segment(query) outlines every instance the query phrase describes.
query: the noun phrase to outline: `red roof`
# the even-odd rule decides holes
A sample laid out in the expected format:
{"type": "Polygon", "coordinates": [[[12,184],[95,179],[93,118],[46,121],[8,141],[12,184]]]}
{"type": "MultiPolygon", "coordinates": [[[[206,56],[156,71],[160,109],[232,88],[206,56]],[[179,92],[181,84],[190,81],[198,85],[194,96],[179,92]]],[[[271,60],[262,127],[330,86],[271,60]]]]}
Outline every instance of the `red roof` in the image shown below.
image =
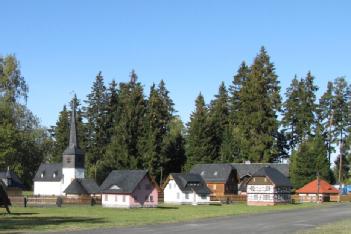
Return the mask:
{"type": "MultiPolygon", "coordinates": [[[[319,179],[319,193],[322,194],[338,194],[339,192],[339,190],[338,190],[331,185],[329,183],[322,179],[319,179]]],[[[315,179],[301,188],[296,191],[296,193],[314,193],[314,194],[318,193],[317,184],[317,179],[315,179]]]]}

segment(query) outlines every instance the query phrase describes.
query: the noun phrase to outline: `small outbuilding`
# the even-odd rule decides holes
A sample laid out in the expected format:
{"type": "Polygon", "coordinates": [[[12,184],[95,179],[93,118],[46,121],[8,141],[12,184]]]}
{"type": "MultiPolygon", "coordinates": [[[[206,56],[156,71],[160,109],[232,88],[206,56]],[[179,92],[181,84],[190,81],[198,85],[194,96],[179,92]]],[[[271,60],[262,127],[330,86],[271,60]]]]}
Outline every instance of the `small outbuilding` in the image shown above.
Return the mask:
{"type": "Polygon", "coordinates": [[[296,195],[297,193],[301,202],[322,202],[329,201],[331,195],[337,195],[339,194],[339,190],[338,190],[330,184],[324,180],[323,179],[319,179],[317,178],[296,191],[296,195]],[[319,200],[316,198],[319,197],[319,200]]]}
{"type": "Polygon", "coordinates": [[[126,208],[147,207],[156,207],[158,204],[158,187],[155,181],[151,178],[146,170],[114,170],[109,174],[100,187],[100,189],[102,196],[102,207],[126,208]]]}
{"type": "Polygon", "coordinates": [[[9,196],[21,196],[22,194],[23,189],[25,188],[24,184],[20,181],[19,177],[12,171],[11,171],[8,167],[6,171],[0,171],[0,179],[3,183],[4,188],[9,196]]]}
{"type": "Polygon", "coordinates": [[[71,183],[64,191],[65,195],[69,197],[94,197],[98,194],[100,193],[100,189],[95,180],[91,179],[74,179],[71,183]]]}
{"type": "Polygon", "coordinates": [[[203,179],[199,174],[187,173],[171,173],[167,178],[164,184],[164,203],[175,204],[191,204],[195,205],[202,204],[209,204],[211,191],[207,186],[205,181],[203,179]]]}
{"type": "Polygon", "coordinates": [[[274,168],[268,166],[260,169],[254,173],[247,183],[247,205],[257,205],[262,206],[289,203],[291,202],[291,184],[288,178],[281,173],[281,172],[274,168]]]}

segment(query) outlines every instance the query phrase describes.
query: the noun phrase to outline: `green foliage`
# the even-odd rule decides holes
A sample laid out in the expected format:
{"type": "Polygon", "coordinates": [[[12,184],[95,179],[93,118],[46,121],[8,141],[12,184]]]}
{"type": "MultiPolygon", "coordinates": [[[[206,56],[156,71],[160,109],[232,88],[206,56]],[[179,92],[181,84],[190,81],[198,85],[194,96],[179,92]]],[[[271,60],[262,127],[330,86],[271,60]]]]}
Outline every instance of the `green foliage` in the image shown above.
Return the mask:
{"type": "Polygon", "coordinates": [[[311,137],[301,144],[297,150],[293,152],[291,159],[290,168],[290,177],[294,188],[299,188],[316,178],[317,172],[323,178],[329,181],[331,180],[330,175],[330,165],[328,161],[327,154],[327,148],[324,142],[324,138],[320,135],[316,135],[315,137],[311,137]]]}

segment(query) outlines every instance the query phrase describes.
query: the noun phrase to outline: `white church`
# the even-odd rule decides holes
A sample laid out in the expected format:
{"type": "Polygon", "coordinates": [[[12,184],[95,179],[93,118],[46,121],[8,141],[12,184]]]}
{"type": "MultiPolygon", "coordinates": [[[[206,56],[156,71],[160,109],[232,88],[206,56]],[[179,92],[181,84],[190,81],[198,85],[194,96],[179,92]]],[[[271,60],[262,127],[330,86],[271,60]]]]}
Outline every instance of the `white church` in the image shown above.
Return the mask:
{"type": "Polygon", "coordinates": [[[72,109],[70,128],[70,136],[69,145],[63,153],[63,158],[62,163],[42,163],[39,168],[34,178],[34,195],[51,196],[58,196],[65,195],[64,192],[67,187],[71,184],[74,179],[84,179],[84,161],[85,157],[84,153],[80,148],[78,142],[77,136],[76,121],[76,113],[74,105],[72,109]]]}

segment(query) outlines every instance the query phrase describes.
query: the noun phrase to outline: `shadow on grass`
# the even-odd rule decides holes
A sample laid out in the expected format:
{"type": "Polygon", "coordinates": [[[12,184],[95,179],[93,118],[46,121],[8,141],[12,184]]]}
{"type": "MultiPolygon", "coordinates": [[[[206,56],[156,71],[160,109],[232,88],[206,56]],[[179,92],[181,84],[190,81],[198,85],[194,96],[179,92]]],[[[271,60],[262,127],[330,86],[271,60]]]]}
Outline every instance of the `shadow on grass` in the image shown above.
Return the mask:
{"type": "Polygon", "coordinates": [[[157,207],[157,209],[163,209],[167,210],[168,209],[179,209],[179,207],[163,206],[159,206],[161,207],[157,207]]]}
{"type": "Polygon", "coordinates": [[[30,213],[15,213],[10,215],[7,215],[8,219],[2,219],[0,223],[0,231],[7,230],[23,230],[36,228],[36,229],[40,226],[56,225],[75,224],[75,223],[80,226],[84,226],[84,224],[91,224],[106,223],[102,218],[97,218],[75,217],[69,216],[65,217],[53,216],[40,217],[36,216],[21,216],[24,215],[30,215],[30,213]]]}

